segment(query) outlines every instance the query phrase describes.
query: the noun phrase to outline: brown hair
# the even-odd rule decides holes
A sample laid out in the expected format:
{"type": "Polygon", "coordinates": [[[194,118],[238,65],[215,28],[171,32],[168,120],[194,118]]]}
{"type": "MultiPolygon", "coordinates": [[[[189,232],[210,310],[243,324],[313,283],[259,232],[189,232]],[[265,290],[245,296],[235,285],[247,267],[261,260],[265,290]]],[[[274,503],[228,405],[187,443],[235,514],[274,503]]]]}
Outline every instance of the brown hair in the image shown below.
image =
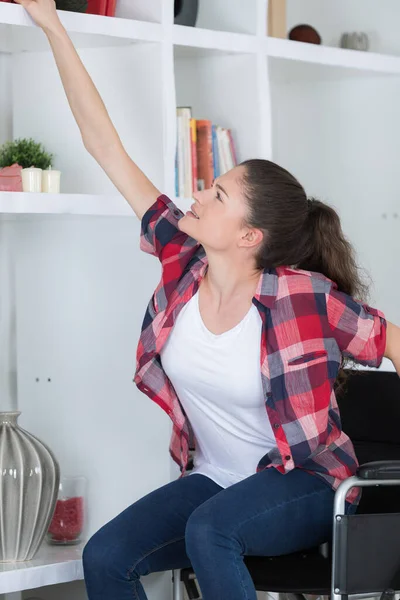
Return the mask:
{"type": "Polygon", "coordinates": [[[260,159],[252,159],[240,164],[246,169],[243,178],[244,193],[249,208],[246,225],[259,229],[264,233],[264,238],[256,257],[257,268],[275,267],[284,265],[321,273],[336,283],[339,290],[362,301],[367,301],[368,286],[362,281],[355,257],[354,249],[343,233],[339,216],[332,207],[316,199],[308,199],[305,190],[293,175],[275,163],[260,159]]]}

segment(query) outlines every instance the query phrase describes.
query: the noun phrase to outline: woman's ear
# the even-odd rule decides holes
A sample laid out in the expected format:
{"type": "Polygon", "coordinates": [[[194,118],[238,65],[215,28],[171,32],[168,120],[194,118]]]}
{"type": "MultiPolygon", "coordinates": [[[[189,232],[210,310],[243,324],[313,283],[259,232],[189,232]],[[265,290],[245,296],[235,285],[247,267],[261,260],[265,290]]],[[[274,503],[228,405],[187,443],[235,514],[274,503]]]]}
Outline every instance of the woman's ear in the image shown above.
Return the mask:
{"type": "Polygon", "coordinates": [[[264,234],[260,229],[254,228],[247,228],[242,236],[240,245],[246,247],[254,247],[259,245],[263,240],[264,234]]]}

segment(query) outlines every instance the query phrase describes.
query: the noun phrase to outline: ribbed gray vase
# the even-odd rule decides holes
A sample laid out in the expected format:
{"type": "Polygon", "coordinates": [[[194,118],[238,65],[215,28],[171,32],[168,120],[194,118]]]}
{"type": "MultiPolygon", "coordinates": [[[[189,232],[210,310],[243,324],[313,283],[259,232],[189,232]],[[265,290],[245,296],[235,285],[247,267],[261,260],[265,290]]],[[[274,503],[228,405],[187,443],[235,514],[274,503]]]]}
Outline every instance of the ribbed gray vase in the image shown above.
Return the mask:
{"type": "Polygon", "coordinates": [[[41,441],[18,425],[17,421],[21,411],[0,412],[0,562],[10,562],[31,560],[35,555],[49,527],[56,504],[60,479],[60,470],[58,462],[49,448],[41,441]]]}

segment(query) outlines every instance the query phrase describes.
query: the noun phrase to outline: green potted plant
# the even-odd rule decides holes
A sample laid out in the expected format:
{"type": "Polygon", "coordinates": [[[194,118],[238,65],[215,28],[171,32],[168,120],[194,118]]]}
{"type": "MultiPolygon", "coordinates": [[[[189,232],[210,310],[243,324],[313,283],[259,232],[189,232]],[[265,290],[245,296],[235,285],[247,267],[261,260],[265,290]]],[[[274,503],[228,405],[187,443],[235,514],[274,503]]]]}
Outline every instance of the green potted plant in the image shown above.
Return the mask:
{"type": "Polygon", "coordinates": [[[23,168],[37,167],[44,170],[50,167],[53,159],[53,155],[46,152],[42,144],[36,142],[31,138],[20,138],[13,141],[8,141],[0,147],[0,168],[9,167],[16,164],[23,168]]]}

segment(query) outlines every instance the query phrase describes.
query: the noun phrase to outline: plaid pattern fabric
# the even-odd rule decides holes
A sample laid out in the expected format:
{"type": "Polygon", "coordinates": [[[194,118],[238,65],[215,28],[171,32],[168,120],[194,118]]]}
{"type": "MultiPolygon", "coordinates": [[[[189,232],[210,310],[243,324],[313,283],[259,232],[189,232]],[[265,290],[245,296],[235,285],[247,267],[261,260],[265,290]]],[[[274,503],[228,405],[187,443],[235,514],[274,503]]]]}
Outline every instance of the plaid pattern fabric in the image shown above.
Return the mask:
{"type": "MultiPolygon", "coordinates": [[[[257,470],[274,467],[284,474],[295,468],[301,468],[321,478],[335,490],[344,478],[354,474],[358,465],[352,443],[342,430],[339,411],[333,387],[344,355],[362,364],[377,367],[381,364],[386,344],[386,321],[382,313],[337,290],[336,284],[321,274],[283,267],[265,269],[261,274],[253,302],[262,318],[261,355],[260,369],[267,413],[276,439],[276,447],[260,459],[257,470]]],[[[181,309],[197,291],[207,268],[207,259],[203,246],[178,229],[178,221],[184,215],[169,198],[162,194],[143,216],[140,246],[142,250],[159,258],[162,266],[161,279],[147,307],[137,351],[135,382],[137,387],[165,410],[173,422],[170,453],[181,469],[181,477],[185,474],[190,453],[196,442],[190,425],[173,387],[162,368],[159,355],[181,309]]],[[[357,502],[358,490],[354,488],[347,500],[357,502]]]]}

